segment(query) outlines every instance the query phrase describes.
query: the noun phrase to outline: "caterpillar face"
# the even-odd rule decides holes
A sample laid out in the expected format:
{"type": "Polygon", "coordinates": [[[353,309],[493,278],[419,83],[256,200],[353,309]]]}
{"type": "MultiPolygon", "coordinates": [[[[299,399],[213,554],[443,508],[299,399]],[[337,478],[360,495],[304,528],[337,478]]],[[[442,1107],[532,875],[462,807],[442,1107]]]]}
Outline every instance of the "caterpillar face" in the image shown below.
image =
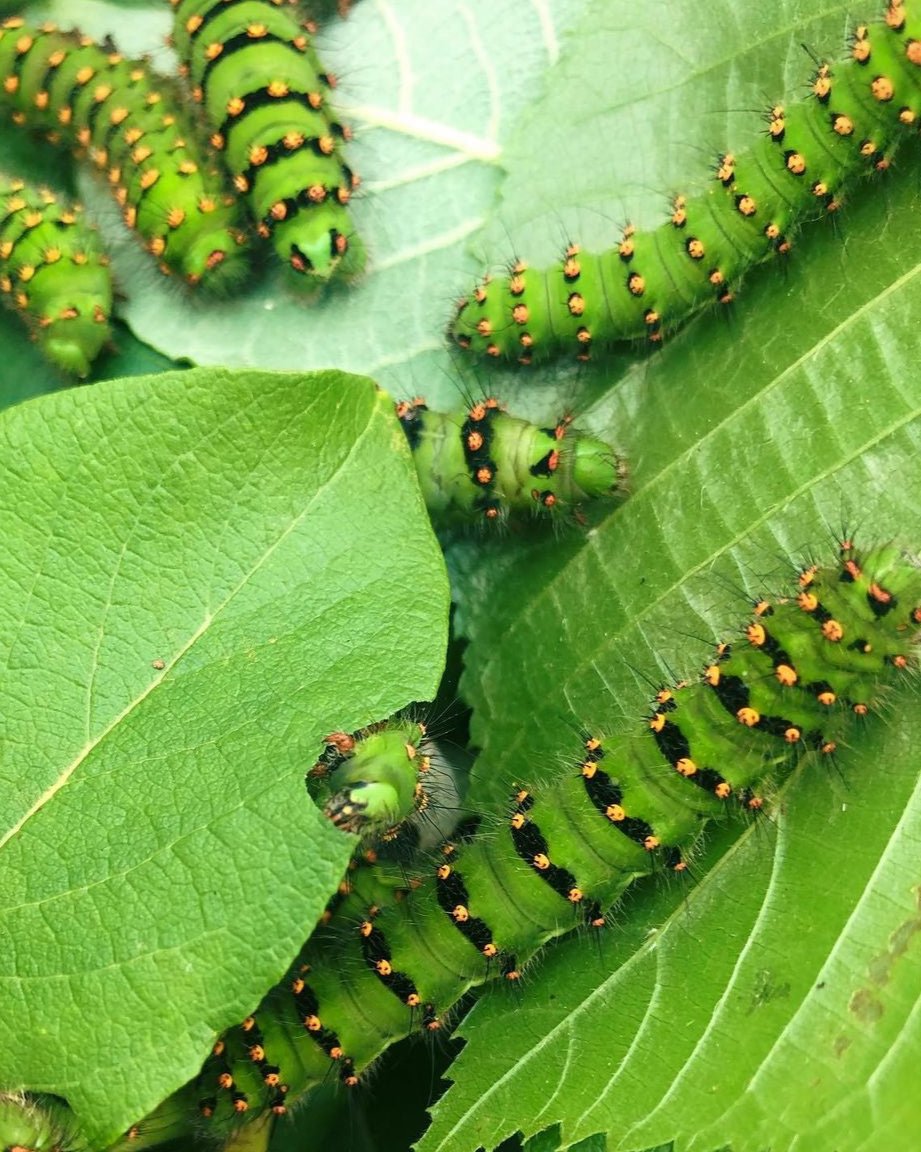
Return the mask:
{"type": "Polygon", "coordinates": [[[464,842],[446,842],[416,878],[375,868],[356,871],[332,917],[310,938],[283,983],[271,991],[255,1012],[218,1042],[200,1077],[163,1108],[195,1107],[223,1134],[254,1114],[285,1111],[298,1093],[334,1075],[348,1087],[389,1043],[413,1030],[438,1031],[452,1005],[471,987],[493,979],[516,980],[546,942],[579,926],[603,929],[607,911],[634,878],[663,868],[682,871],[708,820],[732,811],[757,810],[769,783],[808,750],[821,759],[843,750],[857,720],[877,710],[886,686],[916,668],[921,624],[921,568],[893,546],[862,553],[846,542],[836,564],[806,568],[790,595],[760,602],[737,638],[719,647],[699,677],[658,692],[639,733],[611,742],[589,733],[574,764],[540,784],[521,779],[496,827],[485,827],[464,842]]]}
{"type": "Polygon", "coordinates": [[[129,226],[138,232],[164,272],[178,274],[185,282],[219,292],[238,282],[246,272],[240,213],[199,142],[197,130],[168,82],[156,77],[146,62],[126,60],[87,37],[62,33],[52,25],[30,25],[17,16],[0,23],[0,106],[19,124],[41,132],[88,158],[105,176],[129,226]]]}
{"type": "Polygon", "coordinates": [[[550,428],[541,428],[507,414],[494,398],[472,405],[464,414],[444,414],[431,411],[422,399],[398,403],[395,409],[414,454],[421,487],[432,517],[443,523],[496,521],[524,513],[556,513],[611,494],[623,488],[626,466],[603,442],[571,433],[567,419],[550,428]]]}
{"type": "Polygon", "coordinates": [[[66,373],[86,378],[97,355],[109,341],[113,291],[108,264],[97,232],[85,222],[80,208],[59,202],[50,190],[30,187],[0,174],[0,291],[23,318],[32,335],[50,361],[66,373]]]}
{"type": "Polygon", "coordinates": [[[335,732],[327,736],[325,752],[307,775],[307,784],[329,819],[342,830],[361,836],[363,844],[380,839],[393,839],[402,823],[424,807],[427,801],[423,782],[430,769],[430,758],[425,748],[425,726],[406,721],[385,723],[355,733],[335,732]]]}
{"type": "Polygon", "coordinates": [[[362,269],[365,256],[346,209],[358,181],[341,156],[341,145],[351,135],[332,110],[329,98],[335,79],[324,71],[311,45],[312,26],[300,24],[287,0],[170,0],[175,10],[173,39],[195,99],[201,103],[212,134],[211,141],[222,153],[238,192],[246,198],[260,235],[271,241],[280,259],[296,273],[323,282],[335,274],[355,275],[362,269]]]}
{"type": "Polygon", "coordinates": [[[487,277],[459,304],[448,335],[459,348],[490,359],[513,360],[526,365],[569,353],[581,361],[619,341],[645,340],[657,344],[667,332],[710,303],[729,304],[742,274],[751,266],[788,251],[801,223],[838,210],[857,179],[885,170],[906,134],[916,132],[921,112],[921,54],[917,49],[920,20],[917,0],[889,3],[882,22],[857,27],[847,59],[837,64],[820,63],[811,78],[809,97],[800,103],[768,108],[763,136],[745,153],[719,155],[703,194],[676,196],[667,220],[653,232],[626,228],[616,248],[592,254],[571,243],[555,266],[538,270],[519,260],[503,276],[487,277]]]}

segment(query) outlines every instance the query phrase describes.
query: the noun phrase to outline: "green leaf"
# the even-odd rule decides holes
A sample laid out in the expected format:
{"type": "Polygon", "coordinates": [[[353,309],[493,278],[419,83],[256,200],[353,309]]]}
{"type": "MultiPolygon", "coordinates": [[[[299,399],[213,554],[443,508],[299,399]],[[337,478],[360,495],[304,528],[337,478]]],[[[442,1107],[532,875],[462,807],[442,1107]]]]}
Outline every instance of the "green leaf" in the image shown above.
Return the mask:
{"type": "Polygon", "coordinates": [[[216,1033],[247,1013],[288,965],[342,874],[353,843],[327,823],[306,798],[303,778],[331,728],[350,730],[434,694],[443,663],[447,613],[447,582],[390,402],[367,380],[333,372],[303,375],[198,370],[101,384],[28,402],[0,415],[3,475],[0,493],[0,759],[3,801],[0,819],[0,1082],[65,1095],[101,1147],[196,1072],[216,1033]]]}

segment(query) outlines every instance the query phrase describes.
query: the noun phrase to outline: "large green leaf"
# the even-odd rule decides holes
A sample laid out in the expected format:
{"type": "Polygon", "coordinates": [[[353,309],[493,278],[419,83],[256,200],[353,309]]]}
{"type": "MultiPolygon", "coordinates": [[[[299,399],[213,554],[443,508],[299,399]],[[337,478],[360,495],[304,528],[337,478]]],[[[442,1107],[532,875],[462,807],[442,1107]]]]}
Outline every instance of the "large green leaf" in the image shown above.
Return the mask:
{"type": "Polygon", "coordinates": [[[311,376],[199,370],[102,384],[25,403],[0,415],[3,477],[0,493],[0,771],[3,801],[0,828],[0,1082],[66,1095],[92,1136],[104,1144],[196,1071],[216,1033],[248,1012],[289,963],[341,877],[353,844],[319,815],[305,795],[304,776],[331,728],[352,729],[434,693],[443,664],[448,599],[443,565],[422,506],[405,442],[387,401],[368,380],[331,372],[311,376]]]}

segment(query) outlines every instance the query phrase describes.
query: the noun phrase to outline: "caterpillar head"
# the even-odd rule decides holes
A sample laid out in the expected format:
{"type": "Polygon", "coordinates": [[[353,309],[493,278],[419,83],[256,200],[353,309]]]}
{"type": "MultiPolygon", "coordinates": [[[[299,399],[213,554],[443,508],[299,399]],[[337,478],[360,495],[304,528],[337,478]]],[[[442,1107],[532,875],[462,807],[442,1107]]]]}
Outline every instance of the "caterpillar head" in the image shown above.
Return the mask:
{"type": "Polygon", "coordinates": [[[312,282],[325,282],[334,277],[347,279],[357,276],[364,268],[366,257],[364,246],[356,235],[345,210],[333,205],[323,205],[313,210],[303,211],[292,217],[290,229],[278,229],[275,236],[276,249],[281,253],[287,252],[291,269],[300,277],[306,277],[312,282]]]}
{"type": "Polygon", "coordinates": [[[307,783],[315,797],[322,802],[325,814],[338,828],[373,840],[379,838],[388,839],[401,823],[415,812],[425,807],[425,792],[420,780],[429,772],[430,758],[425,749],[425,726],[411,721],[393,721],[352,734],[337,732],[328,736],[326,752],[308,774],[307,783]]]}
{"type": "Polygon", "coordinates": [[[74,1119],[64,1106],[51,1098],[46,1098],[41,1102],[18,1093],[1,1093],[0,1098],[0,1146],[6,1149],[28,1152],[75,1152],[86,1147],[84,1142],[76,1133],[74,1119]]]}

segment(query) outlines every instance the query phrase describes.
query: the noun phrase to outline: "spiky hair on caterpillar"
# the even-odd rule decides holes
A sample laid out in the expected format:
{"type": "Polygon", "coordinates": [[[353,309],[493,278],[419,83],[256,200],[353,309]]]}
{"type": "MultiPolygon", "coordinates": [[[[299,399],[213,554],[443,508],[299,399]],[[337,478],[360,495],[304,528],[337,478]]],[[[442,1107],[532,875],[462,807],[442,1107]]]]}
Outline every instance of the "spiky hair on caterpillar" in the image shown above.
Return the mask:
{"type": "Polygon", "coordinates": [[[637,736],[604,739],[596,733],[586,736],[580,754],[552,777],[530,780],[526,768],[498,820],[487,812],[482,829],[463,842],[450,840],[399,887],[381,870],[359,869],[328,922],[314,932],[284,979],[246,1020],[219,1040],[200,1077],[164,1106],[166,1116],[197,1106],[208,1127],[224,1136],[258,1114],[286,1112],[299,1094],[333,1076],[350,1088],[390,1044],[415,1030],[438,1031],[465,991],[493,980],[517,981],[545,944],[583,925],[597,931],[609,923],[608,911],[637,877],[665,869],[682,871],[710,821],[760,807],[767,789],[809,755],[820,761],[833,756],[843,772],[861,725],[880,709],[890,686],[917,671],[921,610],[921,564],[894,544],[862,551],[845,541],[837,562],[803,568],[792,594],[760,600],[738,636],[719,646],[699,676],[658,692],[637,736]]]}
{"type": "Polygon", "coordinates": [[[17,16],[0,22],[0,107],[15,123],[35,131],[85,157],[104,175],[129,227],[136,230],[164,273],[178,275],[184,282],[220,293],[244,279],[248,265],[241,211],[210,158],[194,124],[170,82],[154,74],[145,60],[131,60],[79,33],[61,32],[53,23],[31,24],[17,16]]]}
{"type": "Polygon", "coordinates": [[[79,1133],[71,1113],[53,1097],[34,1098],[20,1093],[0,1092],[0,1147],[8,1152],[89,1152],[88,1145],[79,1133]]]}
{"type": "Polygon", "coordinates": [[[290,0],[169,0],[174,9],[173,40],[194,99],[202,105],[214,147],[221,152],[236,188],[246,199],[260,235],[271,242],[281,262],[311,284],[359,274],[364,266],[364,251],[347,209],[359,180],[342,157],[342,146],[352,135],[332,109],[330,97],[336,78],[322,66],[311,43],[315,27],[300,22],[290,0]]]}
{"type": "Polygon", "coordinates": [[[0,173],[0,294],[17,311],[44,355],[63,372],[82,378],[88,376],[94,360],[111,339],[110,321],[114,291],[108,262],[97,231],[88,224],[79,205],[68,203],[47,188],[35,187],[0,173]]]}
{"type": "Polygon", "coordinates": [[[921,5],[918,0],[889,0],[880,21],[856,25],[845,61],[816,64],[807,100],[767,108],[763,135],[748,151],[718,156],[707,188],[701,194],[675,196],[668,220],[654,231],[640,231],[628,225],[615,248],[591,254],[575,243],[567,245],[558,263],[546,269],[531,268],[525,260],[515,260],[504,275],[487,276],[459,304],[447,332],[458,348],[491,360],[511,360],[527,366],[570,353],[582,362],[623,341],[646,340],[654,345],[699,310],[712,303],[729,304],[745,271],[759,263],[787,254],[802,223],[837,212],[857,180],[886,171],[899,144],[917,132],[921,108],[921,5]]]}
{"type": "Polygon", "coordinates": [[[512,516],[577,513],[582,505],[624,492],[627,464],[604,442],[575,432],[568,417],[545,429],[510,415],[494,397],[473,403],[463,412],[442,413],[431,410],[422,398],[396,403],[396,413],[412,450],[423,496],[434,521],[445,525],[482,522],[501,522],[512,516]]]}

